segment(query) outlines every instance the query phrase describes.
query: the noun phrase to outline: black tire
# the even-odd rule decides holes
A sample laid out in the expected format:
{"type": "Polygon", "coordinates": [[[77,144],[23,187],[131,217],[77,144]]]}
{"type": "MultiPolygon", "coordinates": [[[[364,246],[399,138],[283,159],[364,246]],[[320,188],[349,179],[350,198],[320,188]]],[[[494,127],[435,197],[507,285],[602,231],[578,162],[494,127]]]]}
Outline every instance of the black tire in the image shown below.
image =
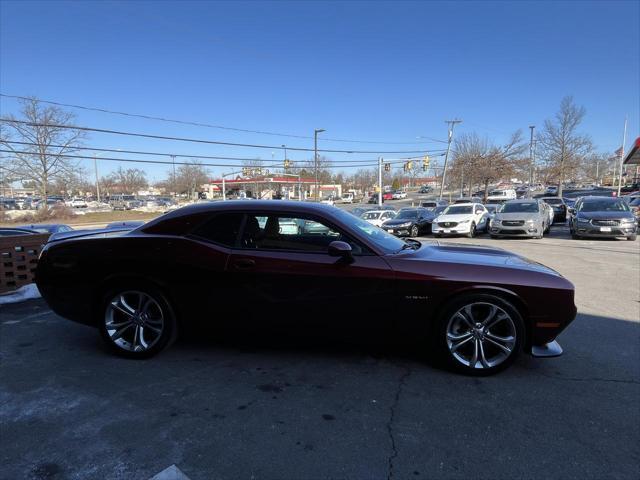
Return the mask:
{"type": "Polygon", "coordinates": [[[574,232],[571,233],[571,238],[575,240],[581,240],[582,237],[581,237],[574,232]]]}
{"type": "Polygon", "coordinates": [[[453,299],[442,309],[437,321],[434,338],[436,350],[447,367],[460,373],[473,376],[485,376],[497,373],[509,367],[515,360],[522,350],[522,346],[526,344],[526,330],[524,321],[519,311],[509,302],[500,297],[490,294],[466,294],[453,299]],[[480,368],[473,368],[461,362],[450,350],[448,343],[447,330],[455,314],[468,304],[480,304],[482,309],[486,305],[492,305],[505,312],[510,319],[515,338],[509,354],[502,353],[504,357],[497,365],[480,368]]]}
{"type": "Polygon", "coordinates": [[[493,239],[499,239],[499,236],[491,234],[490,233],[490,238],[493,239]]]}
{"type": "MultiPolygon", "coordinates": [[[[166,296],[157,286],[141,281],[127,281],[117,285],[113,285],[106,289],[96,314],[96,320],[101,337],[111,352],[126,358],[139,359],[150,358],[171,345],[177,337],[177,322],[175,312],[166,296]],[[152,333],[153,341],[149,348],[133,351],[124,346],[118,344],[115,340],[121,340],[126,343],[125,339],[137,332],[137,326],[133,325],[133,333],[130,329],[118,339],[113,339],[115,327],[110,330],[107,325],[111,318],[110,325],[131,318],[130,314],[124,314],[122,309],[113,309],[112,302],[121,295],[128,296],[139,293],[152,299],[155,304],[154,308],[156,315],[159,311],[162,318],[162,325],[160,334],[152,333]],[[118,319],[111,315],[119,315],[118,319]]],[[[146,326],[148,333],[152,327],[156,328],[157,324],[149,318],[149,323],[141,326],[143,330],[146,326]]],[[[143,344],[143,332],[140,337],[143,344]]]]}
{"type": "Polygon", "coordinates": [[[435,233],[433,234],[435,238],[441,238],[442,236],[442,235],[438,233],[435,233]]]}
{"type": "Polygon", "coordinates": [[[470,226],[470,230],[468,234],[467,235],[468,238],[475,238],[476,228],[475,222],[472,222],[470,226]]]}
{"type": "Polygon", "coordinates": [[[419,230],[417,225],[413,225],[411,228],[410,235],[410,237],[415,237],[419,235],[419,230]]]}
{"type": "Polygon", "coordinates": [[[637,234],[634,234],[627,237],[628,242],[629,241],[636,241],[637,237],[637,234]]]}

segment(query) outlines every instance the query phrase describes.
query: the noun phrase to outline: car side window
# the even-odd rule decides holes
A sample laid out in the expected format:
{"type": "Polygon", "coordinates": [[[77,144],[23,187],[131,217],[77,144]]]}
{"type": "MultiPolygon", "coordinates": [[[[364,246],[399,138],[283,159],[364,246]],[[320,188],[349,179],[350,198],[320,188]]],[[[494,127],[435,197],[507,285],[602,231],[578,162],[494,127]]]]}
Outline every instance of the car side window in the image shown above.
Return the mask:
{"type": "Polygon", "coordinates": [[[197,227],[191,234],[201,238],[227,247],[231,247],[235,246],[240,230],[244,213],[233,213],[229,212],[216,215],[197,227]]]}
{"type": "Polygon", "coordinates": [[[294,251],[313,253],[327,253],[329,244],[334,241],[340,240],[350,244],[354,254],[363,254],[363,248],[358,244],[337,230],[314,219],[297,216],[281,215],[277,214],[263,215],[248,214],[239,247],[246,249],[294,251]]]}

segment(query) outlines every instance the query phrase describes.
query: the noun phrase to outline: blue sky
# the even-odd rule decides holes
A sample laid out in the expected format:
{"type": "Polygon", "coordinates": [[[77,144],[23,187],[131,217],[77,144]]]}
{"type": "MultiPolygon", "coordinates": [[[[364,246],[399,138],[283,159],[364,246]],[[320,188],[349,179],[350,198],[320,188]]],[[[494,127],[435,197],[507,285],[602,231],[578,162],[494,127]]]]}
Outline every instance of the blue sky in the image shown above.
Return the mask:
{"type": "MultiPolygon", "coordinates": [[[[55,101],[255,130],[311,136],[315,127],[328,130],[319,137],[397,142],[417,142],[417,135],[446,139],[445,119],[458,117],[464,120],[455,133],[476,131],[499,142],[519,127],[528,137],[528,125],[542,126],[543,121],[554,114],[563,96],[571,95],[588,110],[582,131],[591,134],[599,150],[612,151],[620,145],[625,114],[629,116],[628,143],[639,134],[640,86],[640,2],[363,2],[56,2],[2,1],[0,5],[0,92],[12,95],[31,95],[55,101]]],[[[77,123],[85,126],[236,142],[313,147],[312,140],[260,135],[150,121],[79,110],[77,123]]],[[[86,143],[94,146],[209,155],[258,156],[270,161],[273,150],[256,150],[91,134],[86,143]]],[[[320,140],[320,147],[375,150],[438,148],[443,144],[427,143],[408,145],[349,144],[320,140]]],[[[1,114],[18,112],[16,100],[0,99],[1,114]]],[[[146,167],[151,179],[161,179],[167,167],[146,167]]],[[[337,162],[351,158],[376,158],[376,154],[333,155],[337,162]]],[[[289,154],[295,161],[309,156],[298,152],[289,154]]],[[[103,172],[117,165],[100,162],[103,172]]]]}

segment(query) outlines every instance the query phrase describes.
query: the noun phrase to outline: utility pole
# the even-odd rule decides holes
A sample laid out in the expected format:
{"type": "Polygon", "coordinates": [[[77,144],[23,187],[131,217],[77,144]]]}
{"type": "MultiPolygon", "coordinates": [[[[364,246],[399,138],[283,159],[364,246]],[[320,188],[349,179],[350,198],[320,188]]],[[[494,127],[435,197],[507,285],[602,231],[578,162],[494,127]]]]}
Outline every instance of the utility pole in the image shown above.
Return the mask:
{"type": "Polygon", "coordinates": [[[97,161],[97,157],[94,153],[94,168],[95,174],[96,190],[97,202],[100,203],[101,199],[100,199],[99,178],[98,174],[97,161]]]}
{"type": "Polygon", "coordinates": [[[317,140],[318,134],[326,131],[323,129],[314,129],[314,159],[315,181],[315,197],[316,203],[319,199],[319,163],[317,147],[317,140]]]}
{"type": "Polygon", "coordinates": [[[452,120],[444,121],[449,125],[448,134],[448,143],[447,147],[442,175],[441,187],[440,190],[439,199],[442,199],[445,182],[446,177],[446,173],[450,148],[452,141],[455,124],[463,122],[461,120],[456,119],[452,120]]]}
{"type": "Polygon", "coordinates": [[[620,197],[621,191],[623,163],[624,159],[624,153],[626,140],[627,122],[628,118],[625,116],[624,128],[623,133],[623,140],[621,148],[620,161],[619,177],[618,184],[617,196],[620,197]]]}
{"type": "Polygon", "coordinates": [[[530,154],[529,177],[529,186],[527,191],[528,193],[527,198],[531,198],[532,193],[531,189],[532,189],[533,182],[534,148],[534,132],[535,126],[530,124],[530,154]]]}
{"type": "Polygon", "coordinates": [[[378,183],[379,187],[378,198],[378,205],[381,207],[383,202],[382,197],[382,178],[383,158],[379,156],[378,161],[378,183]]]}
{"type": "Polygon", "coordinates": [[[173,166],[172,185],[172,189],[174,194],[174,198],[175,198],[177,193],[176,190],[176,181],[175,162],[175,155],[171,155],[173,166]]]}

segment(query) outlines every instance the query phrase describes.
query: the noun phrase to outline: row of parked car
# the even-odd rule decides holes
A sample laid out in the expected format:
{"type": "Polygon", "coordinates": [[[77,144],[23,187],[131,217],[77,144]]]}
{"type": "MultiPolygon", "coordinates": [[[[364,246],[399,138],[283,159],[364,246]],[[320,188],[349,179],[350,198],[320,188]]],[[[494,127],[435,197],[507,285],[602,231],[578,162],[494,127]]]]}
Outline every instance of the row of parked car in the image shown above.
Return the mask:
{"type": "MultiPolygon", "coordinates": [[[[97,201],[96,197],[79,197],[65,198],[61,196],[48,196],[46,201],[38,197],[22,197],[16,198],[0,197],[0,209],[9,210],[37,210],[43,208],[46,202],[47,207],[64,206],[81,209],[88,208],[91,202],[97,201]]],[[[174,205],[175,201],[168,197],[136,197],[135,195],[118,194],[107,196],[101,200],[115,210],[130,210],[142,207],[168,207],[174,205]]]]}
{"type": "Polygon", "coordinates": [[[573,238],[594,237],[625,237],[630,240],[635,240],[640,222],[640,198],[622,198],[599,196],[584,196],[568,205],[563,198],[555,197],[512,199],[500,204],[484,204],[475,198],[470,199],[462,198],[449,205],[447,201],[441,200],[422,201],[419,207],[407,207],[396,212],[393,207],[383,206],[377,209],[358,207],[351,213],[395,235],[413,237],[431,233],[436,237],[462,235],[472,238],[482,232],[488,233],[492,238],[511,237],[543,238],[550,230],[554,223],[566,223],[568,218],[570,232],[573,238]]]}

